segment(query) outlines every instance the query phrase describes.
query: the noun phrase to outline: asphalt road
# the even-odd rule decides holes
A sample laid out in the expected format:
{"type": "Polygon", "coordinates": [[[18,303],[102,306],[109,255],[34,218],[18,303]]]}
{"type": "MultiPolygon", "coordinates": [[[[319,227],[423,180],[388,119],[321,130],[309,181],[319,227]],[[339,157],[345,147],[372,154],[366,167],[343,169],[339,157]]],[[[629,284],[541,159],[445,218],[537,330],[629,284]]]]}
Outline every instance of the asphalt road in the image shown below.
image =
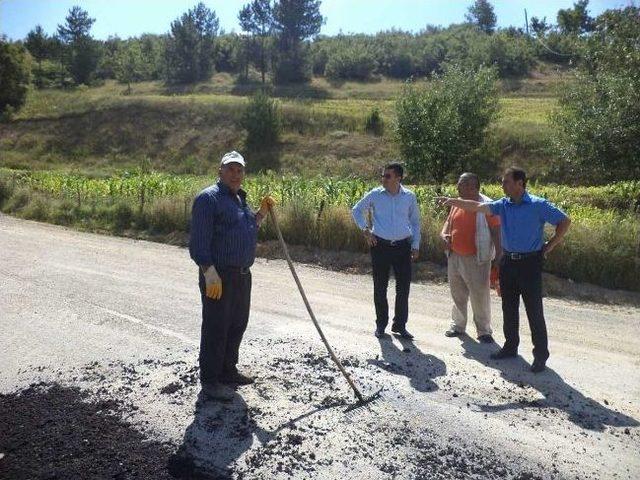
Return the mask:
{"type": "MultiPolygon", "coordinates": [[[[417,336],[414,343],[389,338],[378,341],[373,335],[372,285],[369,276],[342,274],[304,265],[297,266],[303,285],[326,334],[365,392],[383,388],[382,398],[367,408],[345,414],[343,403],[352,401],[347,385],[328,361],[284,261],[257,260],[253,268],[253,292],[250,324],[241,353],[241,364],[259,377],[255,385],[241,388],[232,405],[219,405],[199,399],[195,367],[199,342],[200,308],[196,270],[185,249],[154,243],[89,234],[0,215],[0,353],[0,392],[8,397],[36,382],[79,388],[90,395],[86,402],[109,397],[124,405],[118,414],[146,438],[173,446],[201,470],[238,478],[640,478],[640,310],[605,306],[545,299],[551,354],[547,372],[536,376],[526,370],[531,359],[528,327],[522,325],[521,357],[501,363],[487,358],[496,345],[478,345],[472,324],[465,339],[445,339],[451,305],[446,285],[412,284],[409,329],[417,336]]],[[[18,459],[20,448],[0,453],[0,473],[18,459]]],[[[495,338],[502,341],[499,299],[493,298],[495,338]]]]}

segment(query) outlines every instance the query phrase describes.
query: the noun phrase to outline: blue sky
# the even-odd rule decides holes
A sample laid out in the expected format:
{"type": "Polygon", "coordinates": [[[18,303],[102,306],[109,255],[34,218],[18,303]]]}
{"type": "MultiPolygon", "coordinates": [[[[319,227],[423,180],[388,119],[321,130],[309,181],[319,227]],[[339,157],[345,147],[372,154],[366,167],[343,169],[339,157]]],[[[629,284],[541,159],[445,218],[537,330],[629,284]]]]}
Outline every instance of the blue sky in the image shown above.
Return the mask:
{"type": "MultiPolygon", "coordinates": [[[[166,33],[172,20],[196,4],[197,0],[0,0],[0,32],[12,39],[21,39],[37,24],[41,24],[48,34],[54,33],[58,24],[63,22],[67,11],[74,5],[81,5],[96,21],[91,32],[95,38],[105,39],[110,35],[117,35],[123,38],[148,33],[166,33]]],[[[418,31],[428,24],[445,25],[462,22],[472,0],[324,0],[320,9],[327,20],[320,33],[330,35],[354,32],[373,33],[395,27],[405,30],[418,31]]],[[[524,26],[524,8],[532,16],[546,17],[554,23],[557,9],[571,7],[574,0],[493,0],[499,26],[524,26]]],[[[238,10],[249,0],[205,0],[205,4],[216,12],[225,31],[238,30],[237,17],[238,10]]],[[[590,0],[590,14],[594,16],[609,8],[625,7],[631,0],[590,0]]]]}

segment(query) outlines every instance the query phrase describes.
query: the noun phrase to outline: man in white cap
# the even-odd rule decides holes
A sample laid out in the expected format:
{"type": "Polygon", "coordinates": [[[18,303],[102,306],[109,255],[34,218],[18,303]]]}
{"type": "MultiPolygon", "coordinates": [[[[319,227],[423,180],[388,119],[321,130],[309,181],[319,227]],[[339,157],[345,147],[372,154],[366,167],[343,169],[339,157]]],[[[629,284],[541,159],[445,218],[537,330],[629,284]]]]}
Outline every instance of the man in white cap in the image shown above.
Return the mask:
{"type": "Polygon", "coordinates": [[[262,198],[259,211],[255,212],[246,204],[246,193],[240,188],[245,174],[245,160],[238,152],[232,151],[223,155],[220,165],[218,182],[198,193],[193,205],[189,249],[191,257],[199,267],[199,282],[202,304],[202,322],[199,361],[202,392],[210,398],[226,401],[233,399],[234,393],[230,385],[246,385],[254,382],[251,377],[238,371],[237,366],[241,341],[247,326],[250,306],[251,278],[250,268],[255,258],[258,228],[275,202],[270,196],[262,198]]]}

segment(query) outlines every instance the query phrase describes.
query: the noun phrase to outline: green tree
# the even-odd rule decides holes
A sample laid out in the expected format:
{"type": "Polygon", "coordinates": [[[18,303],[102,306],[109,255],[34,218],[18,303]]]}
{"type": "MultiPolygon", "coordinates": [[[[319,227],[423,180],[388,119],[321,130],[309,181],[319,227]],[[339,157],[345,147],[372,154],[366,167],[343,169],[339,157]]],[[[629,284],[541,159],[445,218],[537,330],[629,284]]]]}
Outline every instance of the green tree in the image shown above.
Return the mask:
{"type": "Polygon", "coordinates": [[[118,54],[125,44],[125,41],[116,36],[109,36],[108,39],[103,42],[102,47],[103,52],[96,73],[99,78],[107,79],[108,78],[116,78],[117,60],[118,54]]]}
{"type": "Polygon", "coordinates": [[[127,94],[131,94],[131,83],[141,81],[149,77],[149,75],[140,44],[138,41],[131,41],[117,51],[115,66],[115,74],[116,78],[119,82],[127,84],[127,94]]]}
{"type": "Polygon", "coordinates": [[[321,0],[277,0],[273,8],[274,22],[274,27],[277,33],[277,42],[278,56],[276,64],[276,82],[282,83],[307,81],[310,77],[310,64],[307,49],[304,44],[305,40],[318,34],[324,21],[320,11],[321,0]]]}
{"type": "Polygon", "coordinates": [[[19,109],[24,104],[31,78],[31,58],[28,52],[22,45],[10,43],[5,37],[0,37],[0,115],[6,116],[11,114],[19,109]]]}
{"type": "Polygon", "coordinates": [[[530,25],[532,30],[536,35],[538,37],[544,37],[547,32],[551,29],[551,25],[548,24],[545,16],[541,19],[533,15],[530,20],[530,25]]]}
{"type": "Polygon", "coordinates": [[[166,53],[166,68],[167,80],[172,83],[191,83],[208,79],[214,71],[215,59],[215,41],[219,27],[219,21],[215,12],[206,7],[201,1],[197,6],[189,10],[171,24],[171,30],[167,40],[166,53]]]}
{"type": "Polygon", "coordinates": [[[260,61],[259,65],[261,73],[262,83],[265,84],[266,66],[267,68],[266,57],[267,41],[272,33],[274,24],[273,13],[273,8],[270,0],[254,0],[250,3],[245,5],[241,10],[238,16],[241,28],[255,37],[259,37],[260,51],[260,61]]]}
{"type": "Polygon", "coordinates": [[[38,64],[38,69],[35,77],[37,87],[42,87],[42,61],[47,57],[49,50],[50,39],[43,29],[41,25],[38,25],[28,33],[24,45],[38,64]]]}
{"type": "Polygon", "coordinates": [[[577,35],[592,31],[594,26],[593,19],[588,13],[588,8],[589,0],[579,0],[574,3],[573,8],[565,9],[560,9],[557,14],[557,23],[560,30],[563,34],[572,35],[577,35]]]}
{"type": "Polygon", "coordinates": [[[65,45],[58,34],[52,36],[51,45],[51,50],[52,58],[55,58],[58,63],[58,82],[60,86],[66,86],[72,84],[72,79],[69,78],[69,71],[68,69],[70,54],[69,48],[65,45]]]}
{"type": "Polygon", "coordinates": [[[66,55],[63,54],[64,59],[71,74],[76,84],[89,83],[96,69],[100,59],[100,50],[98,44],[90,37],[90,30],[95,20],[89,17],[89,13],[78,6],[74,6],[70,10],[65,20],[65,25],[58,25],[58,36],[64,47],[66,55]]]}
{"type": "Polygon", "coordinates": [[[432,82],[419,86],[409,83],[405,87],[396,104],[397,121],[396,132],[401,151],[406,160],[408,169],[416,179],[424,181],[430,179],[434,180],[437,184],[442,184],[447,175],[467,166],[472,156],[483,144],[488,126],[496,116],[499,108],[498,97],[497,74],[493,69],[482,67],[476,71],[450,65],[442,75],[436,75],[432,82]]]}
{"type": "Polygon", "coordinates": [[[579,74],[575,80],[567,85],[560,98],[560,109],[553,119],[556,129],[555,144],[567,170],[583,179],[599,182],[623,179],[640,179],[640,76],[640,53],[637,42],[640,37],[640,7],[629,7],[622,10],[607,10],[595,20],[593,33],[587,41],[579,74]]]}
{"type": "Polygon", "coordinates": [[[58,25],[58,34],[60,38],[64,43],[71,44],[78,42],[85,37],[89,36],[91,27],[95,23],[95,19],[89,17],[89,13],[78,6],[73,6],[65,19],[65,25],[58,25]]]}
{"type": "MultiPolygon", "coordinates": [[[[146,80],[156,80],[162,77],[164,69],[164,57],[166,36],[162,35],[148,34],[142,34],[139,39],[140,46],[145,64],[146,64],[145,69],[147,75],[146,80]]],[[[215,51],[214,53],[214,60],[215,58],[215,51]]]]}
{"type": "Polygon", "coordinates": [[[276,101],[269,96],[265,91],[261,89],[252,97],[243,115],[241,123],[246,130],[247,134],[245,145],[249,151],[254,152],[271,149],[277,145],[279,140],[282,127],[282,122],[280,110],[276,101]]]}
{"type": "Polygon", "coordinates": [[[493,5],[487,0],[476,0],[473,5],[468,8],[468,12],[465,17],[468,22],[474,24],[483,32],[490,34],[495,30],[497,19],[493,5]]]}

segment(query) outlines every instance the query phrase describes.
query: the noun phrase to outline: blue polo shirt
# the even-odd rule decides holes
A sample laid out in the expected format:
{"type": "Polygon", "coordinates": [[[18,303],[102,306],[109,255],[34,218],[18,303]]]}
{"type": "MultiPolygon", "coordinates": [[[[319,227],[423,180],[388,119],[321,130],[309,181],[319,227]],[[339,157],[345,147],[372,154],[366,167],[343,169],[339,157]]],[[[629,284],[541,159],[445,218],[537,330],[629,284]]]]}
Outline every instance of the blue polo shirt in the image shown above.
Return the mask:
{"type": "Polygon", "coordinates": [[[565,213],[546,199],[525,192],[519,205],[506,197],[487,203],[492,213],[501,217],[501,236],[503,249],[508,252],[527,253],[538,251],[542,249],[544,244],[544,226],[546,222],[556,226],[567,217],[565,213]]]}

